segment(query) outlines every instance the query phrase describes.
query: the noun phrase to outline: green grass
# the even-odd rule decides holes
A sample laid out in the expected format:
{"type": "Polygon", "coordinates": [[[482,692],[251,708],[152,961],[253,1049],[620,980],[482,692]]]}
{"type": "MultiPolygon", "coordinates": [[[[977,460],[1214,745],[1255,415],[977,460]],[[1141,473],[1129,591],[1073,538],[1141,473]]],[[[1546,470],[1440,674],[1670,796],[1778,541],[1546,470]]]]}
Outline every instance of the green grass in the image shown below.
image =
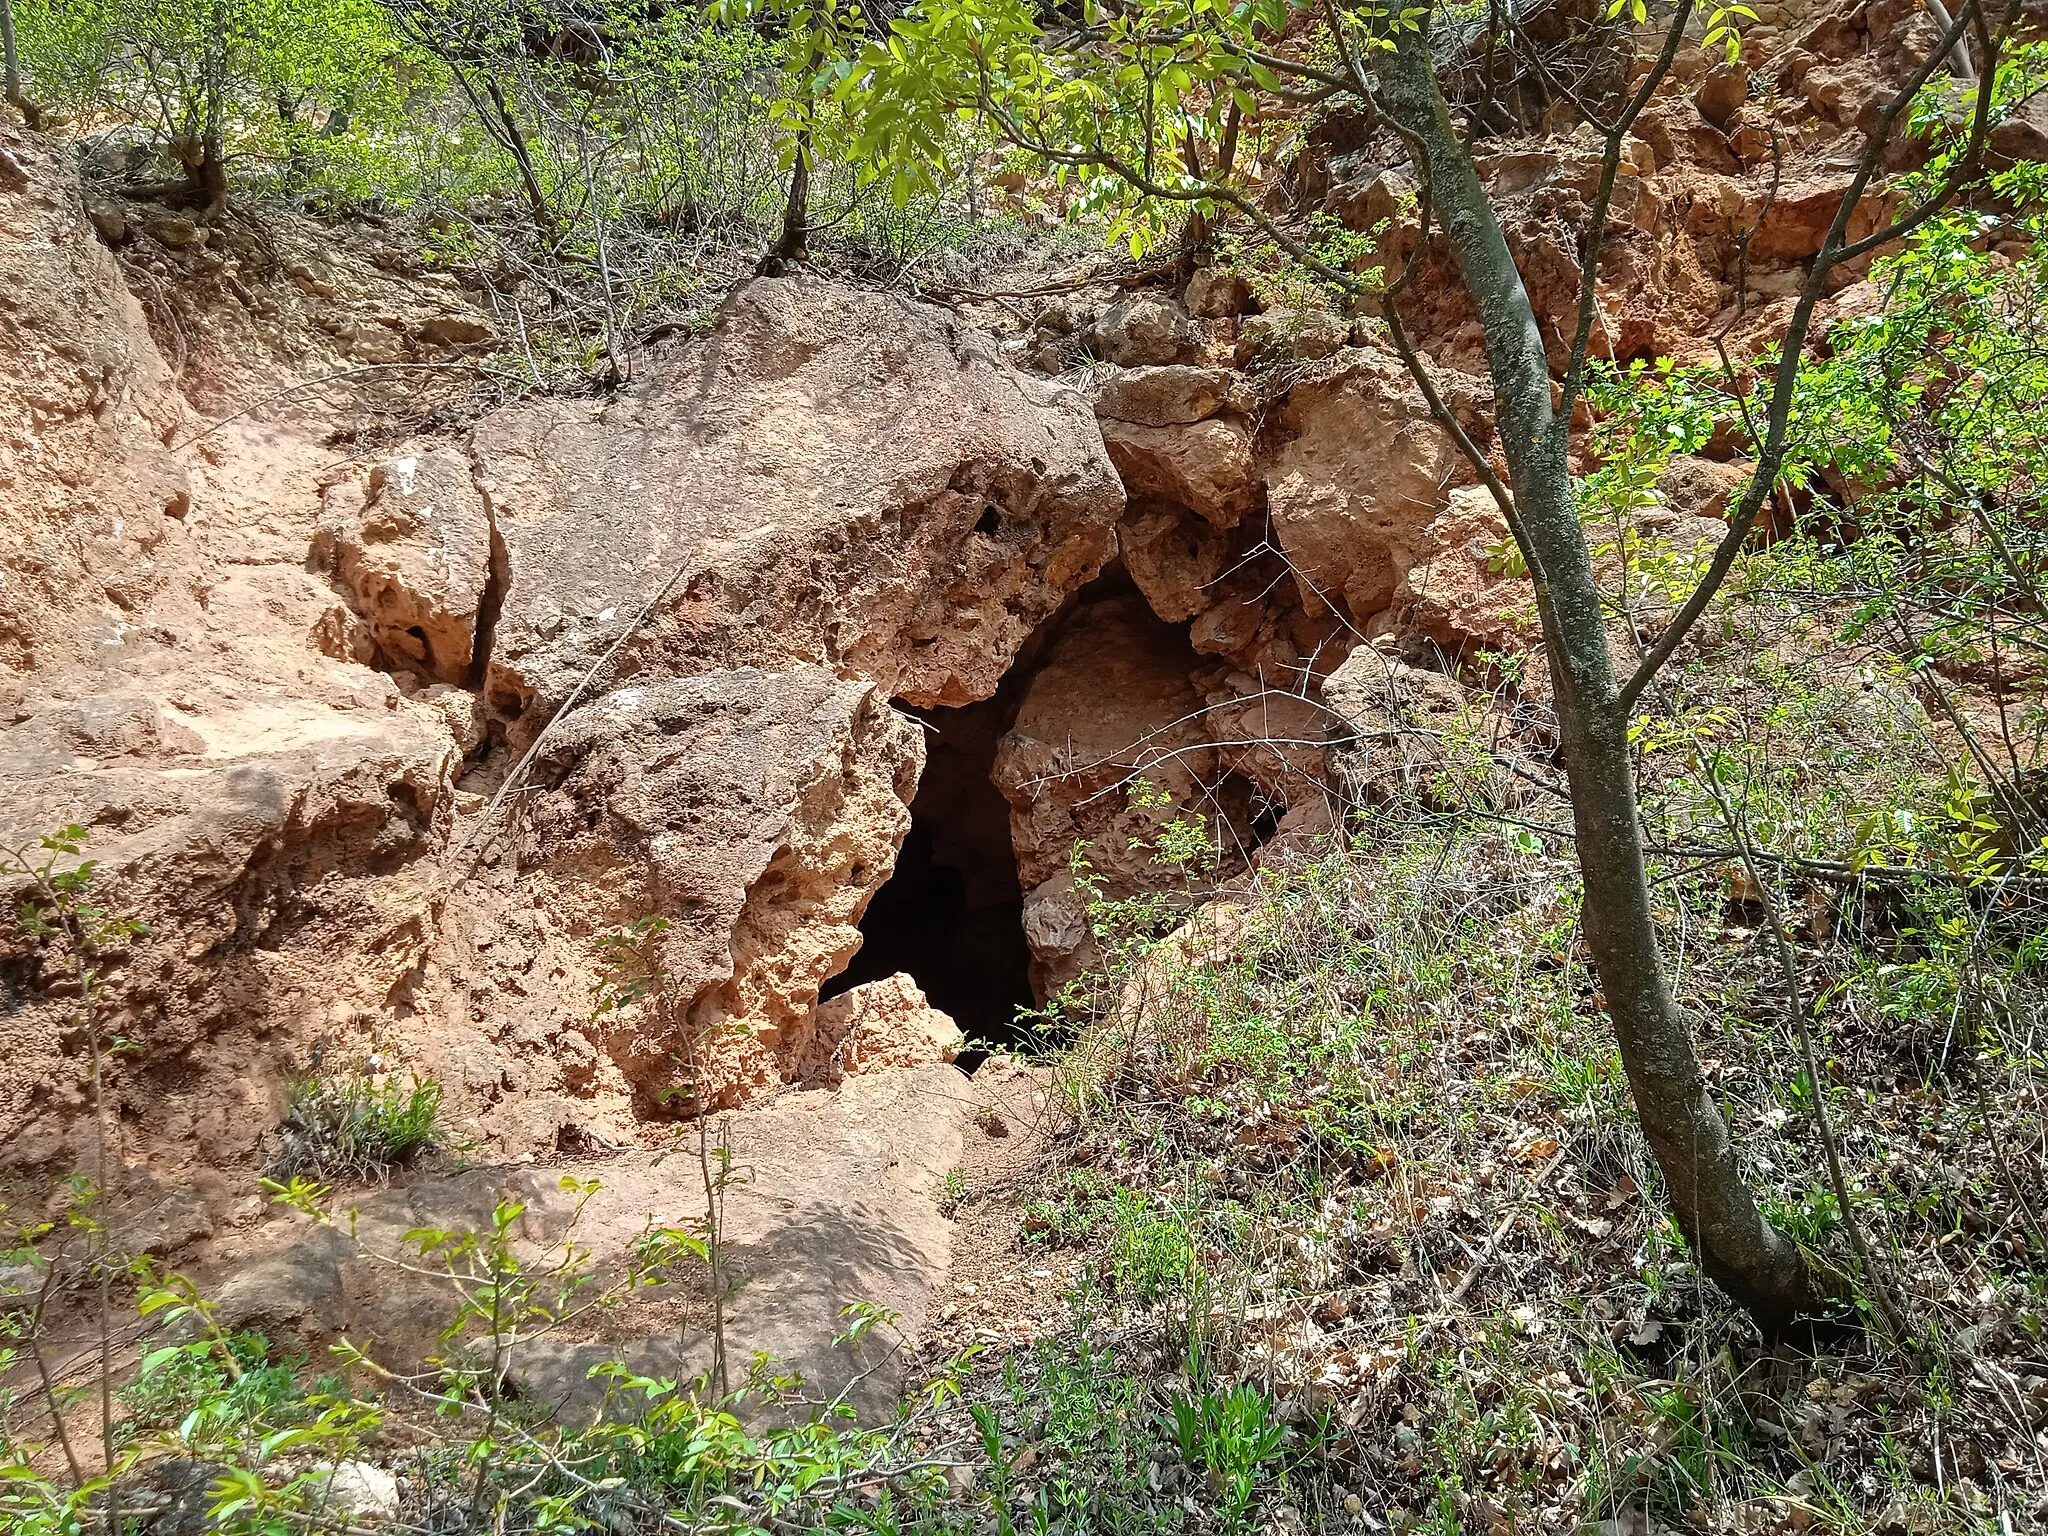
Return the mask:
{"type": "Polygon", "coordinates": [[[409,1083],[346,1072],[331,1077],[306,1076],[290,1084],[288,1112],[278,1130],[279,1149],[265,1171],[279,1181],[307,1175],[365,1178],[405,1166],[444,1140],[439,1121],[443,1089],[432,1079],[413,1077],[409,1083]]]}

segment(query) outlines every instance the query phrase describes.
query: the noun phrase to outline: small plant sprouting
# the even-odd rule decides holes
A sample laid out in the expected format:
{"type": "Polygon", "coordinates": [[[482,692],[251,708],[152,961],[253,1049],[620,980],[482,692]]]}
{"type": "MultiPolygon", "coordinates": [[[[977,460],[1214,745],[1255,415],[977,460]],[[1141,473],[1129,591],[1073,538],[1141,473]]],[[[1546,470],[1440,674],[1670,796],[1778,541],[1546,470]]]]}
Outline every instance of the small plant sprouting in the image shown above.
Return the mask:
{"type": "Polygon", "coordinates": [[[1261,1471],[1282,1458],[1288,1431],[1275,1414],[1271,1400],[1251,1383],[1241,1383],[1225,1391],[1194,1391],[1174,1394],[1162,1425],[1189,1467],[1203,1472],[1226,1531],[1240,1531],[1261,1471]]]}
{"type": "Polygon", "coordinates": [[[278,1130],[279,1149],[266,1170],[270,1177],[284,1182],[302,1174],[329,1178],[372,1178],[409,1164],[444,1140],[439,1123],[442,1089],[434,1079],[414,1076],[407,1085],[362,1071],[325,1076],[307,1075],[290,1084],[288,1110],[278,1130]]]}

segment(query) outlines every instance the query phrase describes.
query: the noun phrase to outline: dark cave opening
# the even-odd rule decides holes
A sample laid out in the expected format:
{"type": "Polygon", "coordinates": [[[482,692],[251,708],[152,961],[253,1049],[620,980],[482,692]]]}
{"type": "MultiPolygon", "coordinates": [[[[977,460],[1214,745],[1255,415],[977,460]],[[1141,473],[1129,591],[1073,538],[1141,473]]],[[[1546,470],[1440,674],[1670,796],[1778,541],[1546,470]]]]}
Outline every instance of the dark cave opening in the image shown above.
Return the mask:
{"type": "Polygon", "coordinates": [[[971,1040],[1001,1045],[1021,1044],[1034,1037],[1016,1011],[1036,1007],[1030,979],[1031,954],[1022,927],[1023,898],[1011,845],[1008,803],[990,778],[998,744],[1014,717],[1025,669],[1016,669],[994,697],[962,708],[910,710],[926,728],[926,762],[911,808],[912,824],[891,876],[874,895],[859,926],[864,942],[846,969],[821,989],[822,999],[901,971],[911,975],[934,1007],[950,1015],[971,1040]]]}
{"type": "MultiPolygon", "coordinates": [[[[872,898],[859,926],[864,942],[845,970],[821,987],[821,1001],[900,971],[912,976],[933,1006],[950,1015],[969,1040],[997,1046],[1022,1046],[1040,1039],[1031,1023],[1018,1021],[1018,1012],[1040,1006],[1031,981],[1032,954],[1023,929],[1024,896],[1011,840],[1009,804],[992,779],[998,747],[1015,722],[1033,676],[1074,614],[1103,595],[1135,589],[1121,561],[1115,561],[1066,600],[1021,646],[993,697],[957,708],[903,708],[925,725],[926,761],[911,807],[912,824],[892,874],[872,898]]],[[[960,1065],[970,1070],[985,1051],[963,1052],[960,1065]]]]}

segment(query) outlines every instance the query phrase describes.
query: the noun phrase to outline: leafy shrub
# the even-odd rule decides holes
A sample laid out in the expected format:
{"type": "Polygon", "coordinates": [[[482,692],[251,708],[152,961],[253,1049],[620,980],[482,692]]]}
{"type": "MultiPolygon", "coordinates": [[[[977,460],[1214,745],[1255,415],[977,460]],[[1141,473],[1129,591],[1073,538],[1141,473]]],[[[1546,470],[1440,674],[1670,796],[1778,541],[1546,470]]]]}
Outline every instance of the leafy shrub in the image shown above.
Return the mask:
{"type": "MultiPolygon", "coordinates": [[[[282,1427],[304,1421],[312,1412],[299,1379],[306,1359],[298,1354],[272,1361],[270,1341],[259,1333],[238,1333],[218,1341],[209,1338],[157,1348],[144,1355],[133,1380],[117,1394],[129,1416],[117,1426],[117,1435],[130,1442],[156,1434],[172,1434],[188,1454],[206,1457],[236,1445],[250,1431],[282,1427]]],[[[315,1393],[337,1387],[338,1380],[327,1378],[313,1384],[315,1393]]]]}
{"type": "Polygon", "coordinates": [[[1271,1400],[1250,1383],[1241,1383],[1223,1392],[1207,1391],[1175,1394],[1165,1424],[1187,1464],[1203,1470],[1227,1531],[1239,1530],[1258,1476],[1264,1467],[1281,1459],[1288,1431],[1275,1415],[1271,1400]]]}

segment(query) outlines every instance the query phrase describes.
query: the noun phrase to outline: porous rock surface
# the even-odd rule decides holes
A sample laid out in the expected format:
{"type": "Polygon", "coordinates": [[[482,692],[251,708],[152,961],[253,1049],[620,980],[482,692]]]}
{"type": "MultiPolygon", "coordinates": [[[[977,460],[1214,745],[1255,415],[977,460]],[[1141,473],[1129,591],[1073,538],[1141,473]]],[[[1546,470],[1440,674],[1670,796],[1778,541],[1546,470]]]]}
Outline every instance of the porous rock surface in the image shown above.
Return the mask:
{"type": "MultiPolygon", "coordinates": [[[[800,275],[743,285],[701,341],[636,353],[632,381],[604,395],[527,399],[454,429],[344,459],[310,398],[199,429],[256,391],[208,337],[275,339],[252,312],[158,344],[104,241],[153,274],[226,261],[188,220],[88,219],[58,151],[0,127],[29,184],[0,187],[0,497],[0,828],[14,845],[67,820],[87,827],[106,903],[151,925],[107,960],[108,1026],[136,1043],[109,1074],[127,1221],[150,1251],[242,1252],[256,1215],[245,1177],[314,1051],[438,1077],[457,1129],[486,1157],[644,1144],[667,1116],[831,1084],[852,1100],[940,1069],[956,1035],[908,977],[892,976],[817,1005],[904,841],[924,740],[898,707],[1003,706],[997,759],[1040,995],[1077,974],[1092,952],[1070,861],[1078,841],[1108,897],[1171,886],[1152,853],[1166,822],[1203,815],[1223,880],[1357,800],[1427,788],[1485,738],[1500,795],[1509,718],[1486,703],[1487,653],[1530,652],[1534,595],[1489,492],[1429,413],[1384,329],[1204,265],[1176,292],[1108,284],[1052,297],[1002,345],[949,311],[800,275]],[[601,937],[653,916],[665,984],[624,1008],[595,1011],[601,937]],[[524,780],[487,821],[482,807],[531,748],[524,780]]],[[[1778,335],[1881,96],[1925,55],[1933,23],[1914,0],[1766,9],[1733,66],[1687,48],[1626,146],[1587,346],[1595,357],[1705,359],[1717,330],[1740,352],[1778,335]]],[[[1291,192],[1366,237],[1374,260],[1415,260],[1399,311],[1459,424],[1496,450],[1478,328],[1439,231],[1422,231],[1398,145],[1365,143],[1304,166],[1291,192]]],[[[0,951],[0,1173],[89,1166],[84,1047],[49,953],[14,937],[0,951]]],[[[1582,134],[1489,137],[1479,162],[1558,365],[1578,323],[1577,246],[1599,155],[1582,134]]],[[[291,266],[293,293],[340,359],[415,361],[491,344],[489,326],[450,297],[439,314],[386,306],[376,281],[330,257],[291,266]]],[[[1638,525],[1683,557],[1712,543],[1749,468],[1714,445],[1670,467],[1638,525]]],[[[1874,295],[1845,270],[1819,316],[1867,312],[1874,295]]],[[[943,1119],[905,1111],[925,1166],[945,1150],[943,1119]]],[[[1517,703],[1541,710],[1542,658],[1526,653],[1517,703]]],[[[2028,115],[2001,126],[1998,154],[2025,149],[2028,115]]]]}
{"type": "MultiPolygon", "coordinates": [[[[261,1163],[290,1078],[314,1059],[418,1070],[444,1082],[453,1129],[487,1154],[631,1140],[648,1120],[746,1100],[795,1082],[943,1060],[953,1036],[920,998],[869,996],[875,1027],[815,1008],[818,988],[858,946],[857,918],[893,866],[922,762],[921,735],[896,702],[961,703],[991,693],[1026,637],[1111,556],[1124,495],[1082,392],[1009,369],[985,338],[941,310],[800,276],[737,291],[705,341],[642,358],[636,383],[602,400],[538,400],[489,413],[468,430],[335,465],[317,411],[241,416],[199,436],[154,339],[54,146],[9,132],[32,185],[6,192],[11,339],[3,380],[28,426],[7,447],[9,515],[0,561],[8,640],[0,682],[0,822],[12,847],[70,821],[86,827],[102,903],[148,926],[106,959],[106,1027],[135,1043],[108,1075],[117,1168],[134,1191],[189,1177],[203,1186],[181,1242],[248,1220],[252,1203],[217,1171],[261,1163]],[[659,995],[599,1015],[600,935],[661,916],[659,995]],[[518,793],[486,824],[481,808],[537,742],[518,793]]],[[[7,940],[0,1158],[14,1172],[90,1165],[85,1053],[49,945],[7,940]]]]}

